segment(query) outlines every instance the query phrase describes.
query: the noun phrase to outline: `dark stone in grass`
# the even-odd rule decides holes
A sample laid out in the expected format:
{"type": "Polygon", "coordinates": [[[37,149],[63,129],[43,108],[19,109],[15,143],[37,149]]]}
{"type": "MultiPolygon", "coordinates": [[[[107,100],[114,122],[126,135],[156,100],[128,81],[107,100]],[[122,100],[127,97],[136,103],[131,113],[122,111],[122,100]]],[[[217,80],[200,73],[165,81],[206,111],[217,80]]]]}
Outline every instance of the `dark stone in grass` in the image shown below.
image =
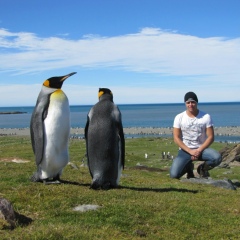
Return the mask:
{"type": "Polygon", "coordinates": [[[210,184],[214,186],[223,188],[232,190],[236,190],[236,188],[232,181],[228,179],[220,180],[207,179],[201,178],[191,178],[189,179],[183,179],[180,181],[184,182],[188,182],[200,184],[210,184]]]}
{"type": "Polygon", "coordinates": [[[233,184],[238,188],[240,188],[240,181],[234,179],[233,181],[232,179],[233,184]]]}
{"type": "Polygon", "coordinates": [[[15,217],[15,213],[12,205],[8,200],[4,198],[0,198],[0,212],[1,228],[5,229],[8,228],[13,229],[15,226],[16,219],[15,217]]]}
{"type": "Polygon", "coordinates": [[[146,233],[141,230],[136,230],[135,233],[137,236],[141,237],[145,237],[148,235],[146,233]]]}

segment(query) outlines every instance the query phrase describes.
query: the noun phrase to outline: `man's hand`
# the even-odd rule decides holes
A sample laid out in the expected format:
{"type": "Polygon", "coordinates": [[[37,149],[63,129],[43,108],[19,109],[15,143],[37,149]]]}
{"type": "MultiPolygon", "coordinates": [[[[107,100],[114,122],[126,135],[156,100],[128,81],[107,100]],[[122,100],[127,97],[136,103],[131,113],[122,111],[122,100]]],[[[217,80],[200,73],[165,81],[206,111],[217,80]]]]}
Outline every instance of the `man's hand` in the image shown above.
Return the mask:
{"type": "Polygon", "coordinates": [[[201,151],[198,149],[191,149],[193,150],[189,150],[191,151],[189,152],[191,156],[192,161],[197,160],[198,160],[199,156],[201,155],[201,151]]]}

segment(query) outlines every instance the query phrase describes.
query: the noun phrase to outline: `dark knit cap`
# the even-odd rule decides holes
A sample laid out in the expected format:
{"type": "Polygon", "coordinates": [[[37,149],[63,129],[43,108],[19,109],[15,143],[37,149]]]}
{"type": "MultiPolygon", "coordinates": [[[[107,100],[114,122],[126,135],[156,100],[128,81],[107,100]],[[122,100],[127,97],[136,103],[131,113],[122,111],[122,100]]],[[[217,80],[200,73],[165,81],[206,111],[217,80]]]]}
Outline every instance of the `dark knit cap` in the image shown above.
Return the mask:
{"type": "Polygon", "coordinates": [[[194,101],[198,103],[198,99],[196,94],[193,92],[190,92],[186,93],[184,98],[184,102],[190,101],[194,101]]]}

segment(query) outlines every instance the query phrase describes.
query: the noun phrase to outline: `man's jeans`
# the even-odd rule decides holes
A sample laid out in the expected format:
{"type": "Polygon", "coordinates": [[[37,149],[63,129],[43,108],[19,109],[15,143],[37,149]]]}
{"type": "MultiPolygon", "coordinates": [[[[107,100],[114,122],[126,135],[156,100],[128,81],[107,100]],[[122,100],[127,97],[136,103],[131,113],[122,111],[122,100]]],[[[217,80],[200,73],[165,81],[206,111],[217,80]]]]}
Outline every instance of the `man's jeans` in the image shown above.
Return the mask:
{"type": "MultiPolygon", "coordinates": [[[[173,163],[170,170],[170,177],[173,178],[179,178],[185,174],[185,173],[193,171],[192,170],[192,164],[191,155],[188,153],[180,149],[177,156],[173,161],[173,163]]],[[[221,163],[222,159],[221,154],[215,150],[211,148],[206,148],[198,159],[200,161],[205,161],[206,163],[211,169],[217,166],[221,163]]]]}

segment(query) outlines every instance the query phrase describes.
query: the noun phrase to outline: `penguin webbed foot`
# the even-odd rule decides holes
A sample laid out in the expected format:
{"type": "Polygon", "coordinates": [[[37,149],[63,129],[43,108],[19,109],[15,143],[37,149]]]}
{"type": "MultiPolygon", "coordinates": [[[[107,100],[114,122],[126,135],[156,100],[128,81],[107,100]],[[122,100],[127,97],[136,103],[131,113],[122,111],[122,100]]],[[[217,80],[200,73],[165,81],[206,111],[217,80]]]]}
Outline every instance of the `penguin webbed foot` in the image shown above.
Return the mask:
{"type": "Polygon", "coordinates": [[[38,173],[39,172],[35,172],[30,179],[30,181],[35,182],[41,182],[45,184],[59,184],[61,183],[60,176],[61,175],[56,175],[58,176],[51,178],[53,179],[48,178],[44,179],[41,179],[38,173]]]}
{"type": "Polygon", "coordinates": [[[53,181],[62,181],[60,179],[60,175],[58,174],[57,176],[53,177],[53,181]]]}
{"type": "Polygon", "coordinates": [[[102,184],[100,184],[96,181],[95,181],[91,184],[90,188],[96,190],[109,190],[113,188],[114,188],[118,187],[116,185],[112,185],[110,182],[106,182],[102,184]]]}
{"type": "Polygon", "coordinates": [[[52,184],[61,184],[61,181],[57,180],[53,181],[55,180],[44,179],[43,182],[45,185],[52,184]]]}
{"type": "Polygon", "coordinates": [[[52,181],[50,178],[44,179],[43,178],[43,182],[45,185],[50,184],[61,184],[60,176],[58,174],[57,176],[52,178],[52,181]]]}

